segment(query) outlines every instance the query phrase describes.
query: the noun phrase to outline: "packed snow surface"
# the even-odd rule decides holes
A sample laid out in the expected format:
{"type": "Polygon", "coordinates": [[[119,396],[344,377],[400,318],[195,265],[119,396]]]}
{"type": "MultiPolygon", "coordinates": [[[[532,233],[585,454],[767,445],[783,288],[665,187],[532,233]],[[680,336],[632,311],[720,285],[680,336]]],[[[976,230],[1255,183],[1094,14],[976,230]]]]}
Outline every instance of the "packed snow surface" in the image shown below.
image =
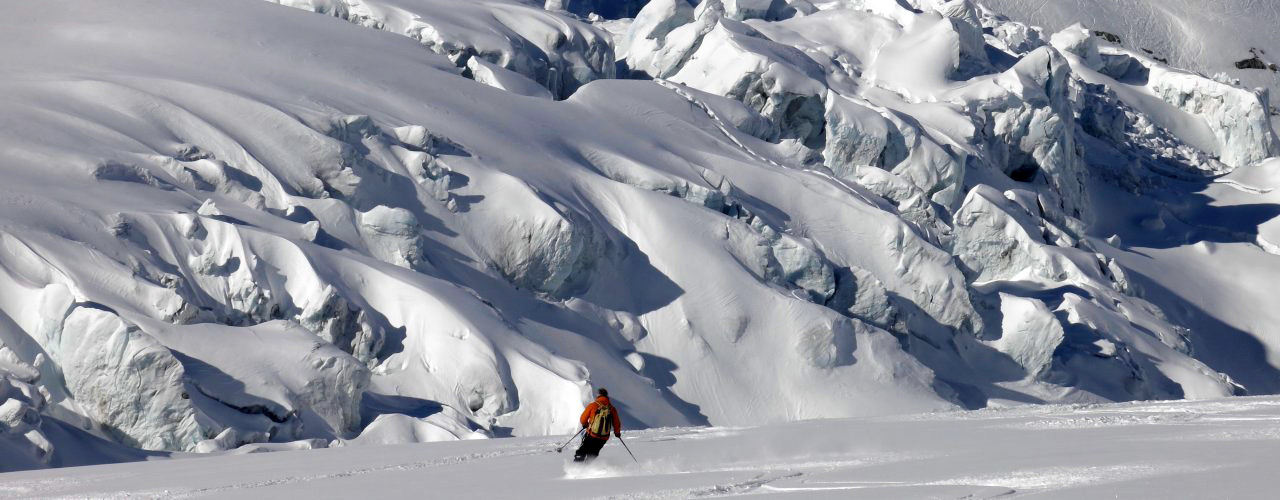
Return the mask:
{"type": "Polygon", "coordinates": [[[352,497],[415,498],[427,492],[435,498],[578,498],[650,499],[765,495],[776,498],[888,499],[903,498],[1272,498],[1274,463],[1280,456],[1280,399],[1251,397],[1221,400],[1002,408],[910,416],[811,421],[754,427],[665,428],[624,433],[635,462],[614,438],[596,460],[585,465],[568,462],[572,448],[553,452],[568,436],[386,446],[362,446],[260,454],[244,450],[234,454],[5,474],[0,477],[0,496],[35,498],[319,498],[352,497]]]}
{"type": "MultiPolygon", "coordinates": [[[[13,5],[0,20],[0,444],[0,470],[95,464],[193,452],[295,449],[562,434],[576,429],[578,412],[599,385],[618,395],[629,429],[703,425],[739,426],[1027,404],[1211,398],[1280,392],[1280,320],[1272,292],[1280,274],[1280,142],[1271,124],[1269,93],[1166,64],[1160,56],[1073,22],[1047,31],[970,0],[701,1],[307,0],[197,2],[54,0],[13,5]]],[[[453,445],[479,454],[540,441],[453,445]]]]}

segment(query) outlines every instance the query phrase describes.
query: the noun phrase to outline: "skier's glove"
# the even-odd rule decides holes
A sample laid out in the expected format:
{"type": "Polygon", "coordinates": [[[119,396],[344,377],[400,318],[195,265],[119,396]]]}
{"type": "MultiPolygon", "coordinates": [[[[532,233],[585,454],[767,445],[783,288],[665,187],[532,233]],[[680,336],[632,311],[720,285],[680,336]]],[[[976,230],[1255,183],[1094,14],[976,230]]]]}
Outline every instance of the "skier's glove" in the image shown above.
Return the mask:
{"type": "Polygon", "coordinates": [[[620,432],[614,432],[614,436],[620,438],[620,432]]]}

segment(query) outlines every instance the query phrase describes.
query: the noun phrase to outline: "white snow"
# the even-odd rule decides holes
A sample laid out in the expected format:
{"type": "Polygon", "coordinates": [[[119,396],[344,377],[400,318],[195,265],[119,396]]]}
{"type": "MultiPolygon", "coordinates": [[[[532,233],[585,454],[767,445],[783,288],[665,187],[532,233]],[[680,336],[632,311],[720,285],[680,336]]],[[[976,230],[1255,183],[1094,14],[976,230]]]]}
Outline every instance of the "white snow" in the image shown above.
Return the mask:
{"type": "Polygon", "coordinates": [[[206,497],[267,498],[349,497],[374,494],[397,498],[418,496],[508,498],[675,498],[765,495],[786,498],[993,498],[1016,496],[1044,498],[1267,498],[1280,421],[1280,400],[1271,397],[1189,402],[1021,407],[894,417],[813,421],[756,427],[667,428],[623,433],[635,463],[614,438],[594,462],[584,465],[567,462],[572,447],[559,454],[553,452],[568,436],[386,446],[347,446],[322,450],[184,457],[157,461],[13,473],[0,476],[0,495],[33,498],[183,498],[206,497]]]}
{"type": "MultiPolygon", "coordinates": [[[[1005,2],[862,0],[588,2],[491,0],[230,0],[214,4],[126,0],[102,4],[56,0],[14,6],[0,22],[0,299],[0,470],[92,464],[196,452],[344,449],[296,454],[351,460],[396,466],[359,446],[524,436],[504,443],[443,444],[412,465],[454,461],[452,453],[523,453],[543,436],[575,431],[581,406],[600,385],[617,394],[630,429],[715,425],[715,431],[653,430],[645,438],[718,441],[729,426],[1038,404],[1210,398],[1280,392],[1280,343],[1271,306],[1280,240],[1280,143],[1271,125],[1269,94],[1164,64],[1138,46],[1113,43],[1057,6],[1045,21],[1005,2]]],[[[857,475],[814,482],[815,464],[789,478],[778,463],[864,464],[872,455],[811,456],[812,439],[777,444],[823,423],[741,431],[759,439],[740,470],[722,455],[704,457],[725,468],[651,485],[615,466],[576,472],[667,496],[766,491],[844,492],[857,475]]],[[[1076,488],[1184,470],[1151,463],[1090,464],[1049,458],[1032,465],[961,468],[909,479],[921,494],[1076,488]]],[[[1074,411],[1056,406],[959,415],[933,432],[996,416],[1074,411]]],[[[837,426],[887,425],[886,438],[909,435],[909,423],[863,419],[837,426]]],[[[280,468],[235,481],[297,484],[280,468]]],[[[646,475],[668,475],[698,462],[645,465],[646,475]]],[[[1117,2],[1116,18],[1142,12],[1135,2],[1117,2]]]]}

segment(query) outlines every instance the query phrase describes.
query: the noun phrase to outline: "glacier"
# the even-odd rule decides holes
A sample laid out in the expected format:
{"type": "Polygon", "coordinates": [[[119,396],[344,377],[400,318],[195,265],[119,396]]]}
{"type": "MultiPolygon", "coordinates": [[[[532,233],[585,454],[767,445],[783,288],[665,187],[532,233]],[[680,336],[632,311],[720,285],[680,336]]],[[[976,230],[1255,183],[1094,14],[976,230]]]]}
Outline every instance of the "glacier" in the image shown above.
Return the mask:
{"type": "Polygon", "coordinates": [[[0,24],[0,246],[0,420],[1,471],[246,450],[305,449],[568,433],[596,385],[617,394],[629,427],[734,426],[1039,404],[1092,404],[1161,399],[1207,399],[1280,392],[1280,341],[1266,293],[1280,268],[1277,140],[1268,90],[1187,71],[1075,21],[1053,31],[1001,14],[1005,2],[960,0],[700,1],[230,0],[217,5],[125,0],[107,5],[54,1],[17,7],[0,24]]]}

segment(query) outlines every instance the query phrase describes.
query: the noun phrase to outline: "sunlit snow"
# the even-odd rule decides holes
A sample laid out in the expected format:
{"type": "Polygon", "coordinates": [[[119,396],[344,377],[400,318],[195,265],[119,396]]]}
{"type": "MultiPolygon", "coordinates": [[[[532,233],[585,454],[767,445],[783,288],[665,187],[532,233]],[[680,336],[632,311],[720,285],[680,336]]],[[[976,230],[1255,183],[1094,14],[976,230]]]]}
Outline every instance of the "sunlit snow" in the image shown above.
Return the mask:
{"type": "Polygon", "coordinates": [[[364,491],[374,482],[411,496],[433,477],[487,477],[516,470],[493,493],[516,495],[531,487],[586,496],[758,493],[984,496],[1030,491],[1084,496],[1152,485],[1192,496],[1206,466],[1244,493],[1266,459],[1272,399],[1231,399],[1280,393],[1280,309],[1273,306],[1280,269],[1280,150],[1273,115],[1265,66],[1211,75],[1247,47],[1269,62],[1274,35],[1252,28],[1280,17],[1245,0],[1227,2],[1210,18],[1190,2],[1057,2],[1042,10],[1006,0],[650,0],[308,0],[189,2],[52,0],[11,5],[0,28],[0,471],[151,460],[156,464],[5,477],[0,494],[241,494],[251,486],[364,491]],[[600,385],[614,393],[642,463],[628,463],[612,444],[602,461],[578,470],[543,452],[578,427],[578,413],[600,385]],[[1241,27],[1201,47],[1164,33],[1214,34],[1241,27]]]}

